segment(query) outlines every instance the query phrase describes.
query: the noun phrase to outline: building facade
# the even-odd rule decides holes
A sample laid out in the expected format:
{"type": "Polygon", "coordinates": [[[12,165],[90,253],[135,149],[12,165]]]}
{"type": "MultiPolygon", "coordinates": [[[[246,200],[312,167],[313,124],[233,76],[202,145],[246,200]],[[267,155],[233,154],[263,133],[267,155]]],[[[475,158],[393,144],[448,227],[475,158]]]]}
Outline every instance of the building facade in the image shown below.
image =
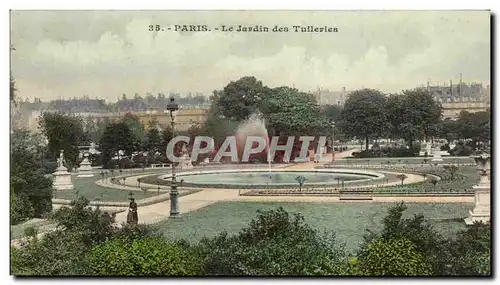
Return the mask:
{"type": "Polygon", "coordinates": [[[346,100],[348,96],[348,92],[347,92],[345,87],[344,87],[339,91],[331,91],[328,89],[318,88],[316,92],[312,92],[315,94],[316,100],[320,105],[336,105],[343,106],[345,101],[346,100]]]}
{"type": "MultiPolygon", "coordinates": [[[[170,114],[165,110],[147,110],[149,111],[137,112],[85,112],[73,113],[77,116],[79,116],[87,120],[90,119],[97,123],[103,119],[107,119],[112,122],[120,121],[127,113],[137,116],[146,131],[152,127],[165,126],[170,126],[171,121],[170,114]]],[[[208,116],[209,106],[179,106],[179,110],[175,112],[175,126],[177,131],[187,131],[191,126],[204,123],[208,116]]],[[[38,119],[42,113],[53,111],[51,110],[37,110],[32,112],[28,119],[28,129],[35,132],[39,131],[38,124],[38,119]]]]}
{"type": "Polygon", "coordinates": [[[466,84],[461,82],[455,85],[450,81],[449,86],[433,86],[427,85],[427,90],[433,97],[437,101],[441,103],[443,110],[443,118],[457,119],[461,111],[466,111],[472,113],[486,111],[491,108],[491,96],[490,85],[485,86],[481,83],[476,83],[466,84]]]}

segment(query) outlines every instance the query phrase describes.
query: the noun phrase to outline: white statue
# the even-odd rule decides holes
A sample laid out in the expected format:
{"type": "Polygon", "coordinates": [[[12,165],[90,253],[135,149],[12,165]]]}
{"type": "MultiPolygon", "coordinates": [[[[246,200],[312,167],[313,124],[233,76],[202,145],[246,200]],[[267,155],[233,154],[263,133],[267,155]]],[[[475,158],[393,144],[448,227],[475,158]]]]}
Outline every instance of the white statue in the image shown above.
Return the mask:
{"type": "Polygon", "coordinates": [[[59,169],[60,168],[64,166],[64,164],[63,166],[64,160],[64,150],[61,150],[60,153],[59,159],[57,159],[59,169]]]}
{"type": "Polygon", "coordinates": [[[66,167],[64,167],[64,151],[62,150],[61,149],[59,158],[57,159],[58,165],[58,169],[57,167],[56,172],[53,173],[53,188],[56,190],[70,190],[74,189],[71,179],[71,174],[68,172],[66,167]]]}

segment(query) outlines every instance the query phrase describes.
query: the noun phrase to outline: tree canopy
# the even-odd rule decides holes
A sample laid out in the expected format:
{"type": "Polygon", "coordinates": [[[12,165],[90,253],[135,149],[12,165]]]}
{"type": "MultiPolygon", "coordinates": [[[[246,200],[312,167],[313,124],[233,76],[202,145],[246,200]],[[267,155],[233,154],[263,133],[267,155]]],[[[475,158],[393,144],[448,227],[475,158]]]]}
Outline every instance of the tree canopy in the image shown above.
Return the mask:
{"type": "Polygon", "coordinates": [[[102,158],[102,162],[104,166],[109,166],[108,164],[114,156],[118,156],[120,151],[124,152],[126,156],[130,156],[134,150],[134,146],[136,142],[132,133],[128,126],[123,122],[117,123],[112,123],[107,126],[101,139],[99,142],[99,147],[101,152],[102,158]]]}
{"type": "Polygon", "coordinates": [[[48,140],[48,153],[52,159],[56,159],[59,155],[60,151],[64,149],[64,156],[69,170],[77,166],[79,151],[78,146],[85,145],[89,142],[83,127],[83,120],[79,117],[68,114],[47,112],[42,114],[39,121],[39,125],[42,132],[48,140]]]}
{"type": "Polygon", "coordinates": [[[345,103],[338,122],[338,126],[344,134],[350,137],[365,138],[366,149],[368,149],[369,139],[379,137],[387,126],[388,122],[387,114],[384,109],[387,101],[386,96],[378,90],[368,89],[360,89],[352,92],[349,96],[345,103]]]}
{"type": "Polygon", "coordinates": [[[232,81],[215,97],[218,106],[218,110],[225,118],[236,121],[243,121],[256,111],[259,107],[263,99],[269,95],[269,88],[263,85],[263,83],[252,76],[245,76],[236,81],[232,81]]]}
{"type": "Polygon", "coordinates": [[[10,171],[11,207],[11,222],[15,224],[29,218],[40,217],[52,210],[52,183],[51,179],[44,176],[40,169],[41,165],[41,160],[45,153],[45,148],[42,144],[43,140],[39,135],[35,135],[24,129],[15,129],[11,135],[11,143],[10,154],[11,162],[10,171]]]}

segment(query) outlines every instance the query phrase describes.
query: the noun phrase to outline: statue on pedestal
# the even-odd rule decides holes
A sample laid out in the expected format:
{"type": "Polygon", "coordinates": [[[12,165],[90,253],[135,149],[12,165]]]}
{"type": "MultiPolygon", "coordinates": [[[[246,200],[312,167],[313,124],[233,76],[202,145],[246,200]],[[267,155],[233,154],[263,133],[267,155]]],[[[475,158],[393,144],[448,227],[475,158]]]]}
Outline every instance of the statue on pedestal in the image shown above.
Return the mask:
{"type": "Polygon", "coordinates": [[[63,162],[64,164],[64,150],[61,150],[60,153],[59,158],[57,160],[58,164],[58,168],[62,168],[64,167],[63,162]]]}
{"type": "Polygon", "coordinates": [[[55,190],[70,190],[74,189],[73,185],[71,181],[71,173],[68,172],[66,167],[64,167],[64,151],[62,150],[61,149],[59,158],[57,160],[58,166],[56,170],[57,171],[53,173],[53,183],[52,185],[55,190]]]}

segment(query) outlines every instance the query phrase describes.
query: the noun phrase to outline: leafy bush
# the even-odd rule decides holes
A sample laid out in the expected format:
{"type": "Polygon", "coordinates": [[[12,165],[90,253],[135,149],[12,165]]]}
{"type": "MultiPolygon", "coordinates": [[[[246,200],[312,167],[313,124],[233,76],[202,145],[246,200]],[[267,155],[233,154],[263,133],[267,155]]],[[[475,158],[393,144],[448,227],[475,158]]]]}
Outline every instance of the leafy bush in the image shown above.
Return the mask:
{"type": "MultiPolygon", "coordinates": [[[[97,209],[90,208],[87,199],[80,197],[69,207],[63,207],[57,210],[52,217],[57,225],[55,230],[47,233],[40,239],[30,239],[27,246],[20,248],[11,248],[11,273],[17,276],[36,275],[54,276],[59,275],[89,275],[90,271],[86,258],[87,254],[91,248],[113,238],[119,238],[133,240],[153,236],[155,233],[145,226],[130,227],[126,225],[120,229],[113,227],[114,217],[97,209]]],[[[29,230],[25,234],[33,236],[37,231],[29,230]]]]}
{"type": "Polygon", "coordinates": [[[90,251],[87,257],[90,273],[94,275],[105,276],[180,276],[197,275],[199,272],[199,262],[189,248],[182,244],[170,242],[161,237],[146,237],[140,239],[120,238],[116,238],[95,247],[90,251]]]}
{"type": "Polygon", "coordinates": [[[89,206],[89,202],[85,197],[79,196],[78,199],[72,202],[70,207],[64,206],[57,210],[52,217],[57,223],[59,227],[65,230],[65,232],[74,232],[86,245],[90,246],[104,241],[111,237],[115,229],[113,225],[115,217],[106,212],[102,212],[98,209],[93,209],[89,206]]]}
{"type": "Polygon", "coordinates": [[[89,156],[89,161],[91,162],[91,166],[100,166],[102,163],[102,158],[101,154],[91,153],[89,156]]]}
{"type": "Polygon", "coordinates": [[[133,158],[134,167],[136,168],[140,168],[140,167],[149,165],[148,156],[145,156],[141,154],[137,154],[139,155],[135,155],[133,158]]]}
{"type": "MultiPolygon", "coordinates": [[[[412,242],[415,247],[415,250],[422,254],[424,263],[429,265],[430,269],[427,274],[430,275],[442,275],[446,273],[449,265],[449,249],[446,244],[446,240],[439,234],[435,231],[431,224],[426,221],[422,215],[415,215],[411,218],[403,218],[403,214],[407,207],[404,203],[399,203],[389,209],[389,213],[383,220],[383,229],[378,233],[368,230],[368,234],[365,238],[365,243],[360,247],[359,256],[364,257],[370,255],[370,246],[374,240],[381,238],[387,241],[405,239],[412,242]]],[[[394,241],[393,243],[400,244],[401,250],[409,250],[410,253],[414,251],[407,248],[410,246],[404,241],[394,241]]],[[[421,274],[428,271],[425,269],[421,274]]],[[[380,243],[376,245],[383,247],[380,243]]],[[[423,270],[422,266],[418,268],[423,270]]],[[[418,271],[409,271],[413,273],[418,271]]]]}
{"type": "Polygon", "coordinates": [[[440,145],[440,150],[443,151],[450,151],[450,147],[449,143],[447,143],[445,144],[441,146],[440,145]]]}
{"type": "Polygon", "coordinates": [[[258,212],[257,218],[251,221],[249,226],[241,231],[238,235],[230,237],[225,232],[211,239],[204,238],[198,246],[198,252],[203,258],[203,264],[202,273],[206,275],[245,275],[260,276],[283,275],[342,275],[347,273],[347,264],[342,247],[336,244],[334,236],[330,235],[320,236],[305,223],[303,217],[298,214],[292,217],[280,207],[277,211],[258,212]]]}
{"type": "Polygon", "coordinates": [[[400,238],[390,239],[378,238],[368,243],[366,254],[358,257],[358,262],[359,274],[366,276],[415,276],[430,275],[430,266],[426,262],[424,256],[418,251],[413,243],[408,238],[400,238]]]}
{"type": "Polygon", "coordinates": [[[42,160],[42,164],[39,170],[41,173],[46,174],[51,174],[55,172],[58,166],[58,163],[55,161],[44,160],[43,162],[42,160]]]}
{"type": "Polygon", "coordinates": [[[491,275],[491,229],[489,225],[478,223],[467,227],[467,229],[458,233],[456,238],[451,240],[449,243],[450,252],[451,256],[449,270],[448,274],[453,275],[475,275],[473,276],[483,275],[487,276],[491,275]]]}
{"type": "Polygon", "coordinates": [[[66,275],[87,275],[86,268],[84,261],[84,255],[88,248],[78,233],[56,230],[56,231],[48,233],[40,240],[35,239],[30,241],[27,246],[18,249],[12,248],[11,253],[11,271],[14,276],[29,276],[38,275],[43,276],[66,275]]]}
{"type": "Polygon", "coordinates": [[[449,151],[451,156],[469,156],[473,154],[474,150],[474,148],[468,145],[467,145],[463,142],[458,142],[456,146],[451,150],[449,151]]]}
{"type": "Polygon", "coordinates": [[[364,158],[385,157],[413,157],[417,155],[419,150],[415,145],[411,149],[404,146],[400,147],[379,147],[361,151],[362,152],[352,152],[352,156],[356,158],[364,158]]]}
{"type": "Polygon", "coordinates": [[[26,220],[30,217],[34,217],[34,210],[31,203],[26,195],[20,194],[16,194],[11,190],[10,201],[11,199],[10,216],[10,224],[14,225],[18,224],[26,220]]]}
{"type": "Polygon", "coordinates": [[[119,167],[119,168],[124,169],[134,168],[135,166],[134,162],[129,158],[127,157],[123,157],[125,158],[120,159],[118,163],[119,167]]]}

